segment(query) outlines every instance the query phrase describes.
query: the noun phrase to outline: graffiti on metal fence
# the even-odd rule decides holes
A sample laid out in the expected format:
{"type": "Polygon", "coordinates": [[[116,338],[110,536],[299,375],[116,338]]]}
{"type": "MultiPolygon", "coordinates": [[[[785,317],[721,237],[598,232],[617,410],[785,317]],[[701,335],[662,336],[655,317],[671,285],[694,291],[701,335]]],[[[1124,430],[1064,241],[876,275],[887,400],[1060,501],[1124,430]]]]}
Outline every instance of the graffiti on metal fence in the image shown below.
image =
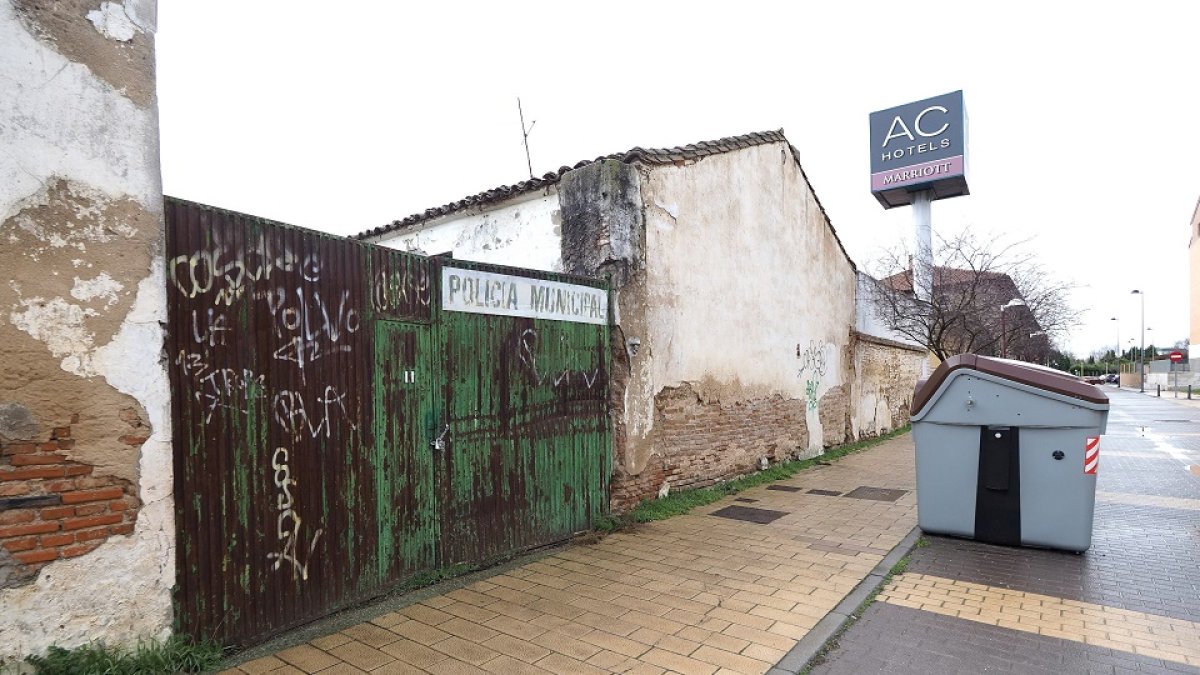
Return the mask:
{"type": "Polygon", "coordinates": [[[342,291],[340,297],[327,303],[316,290],[307,293],[301,288],[295,288],[294,298],[283,287],[259,293],[257,297],[266,301],[275,337],[286,341],[272,353],[275,359],[293,362],[299,370],[302,383],[307,381],[306,366],[334,354],[352,352],[352,347],[348,338],[362,327],[358,310],[350,302],[349,291],[342,291]]]}
{"type": "Polygon", "coordinates": [[[230,246],[217,242],[210,248],[176,256],[168,263],[168,275],[175,287],[188,298],[194,298],[214,291],[214,304],[229,306],[241,298],[250,282],[269,281],[276,270],[285,273],[298,271],[305,280],[316,281],[320,275],[320,264],[315,252],[300,256],[283,247],[275,245],[261,234],[256,241],[237,247],[230,246]]]}
{"type": "Polygon", "coordinates": [[[380,312],[403,311],[417,305],[428,309],[431,302],[431,291],[430,276],[427,268],[423,266],[397,264],[393,266],[381,266],[374,272],[371,293],[372,303],[375,310],[380,312]]]}
{"type": "MultiPolygon", "coordinates": [[[[608,370],[607,289],[573,278],[458,262],[458,275],[507,279],[513,289],[555,289],[519,300],[543,300],[523,316],[451,309],[443,306],[442,269],[447,263],[168,198],[166,202],[168,331],[175,439],[178,621],[182,632],[241,646],[379,594],[444,564],[485,560],[561,539],[588,527],[608,503],[606,470],[611,464],[605,374],[608,370]],[[520,486],[496,504],[486,485],[520,486]],[[493,461],[500,446],[504,462],[493,461]]],[[[490,298],[481,285],[477,303],[490,298]]]]}
{"type": "Polygon", "coordinates": [[[274,484],[278,490],[276,495],[277,525],[277,535],[281,547],[278,552],[269,552],[266,559],[274,561],[273,569],[278,571],[285,562],[290,563],[294,581],[298,575],[301,580],[308,580],[308,564],[311,560],[317,544],[323,532],[321,528],[316,529],[307,551],[305,561],[301,562],[295,554],[299,545],[302,519],[294,509],[294,502],[290,488],[298,482],[292,478],[288,463],[288,450],[283,447],[277,447],[272,456],[271,463],[274,484]],[[286,526],[290,520],[291,527],[286,526]]]}
{"type": "Polygon", "coordinates": [[[538,331],[534,329],[525,329],[522,333],[518,350],[518,355],[521,361],[526,365],[533,377],[534,382],[541,385],[549,381],[555,388],[569,385],[573,375],[578,377],[587,389],[591,389],[599,379],[600,369],[582,370],[563,369],[547,375],[540,374],[537,359],[537,353],[540,342],[540,337],[538,331]]]}
{"type": "Polygon", "coordinates": [[[326,386],[310,405],[306,405],[304,393],[287,390],[278,392],[272,398],[273,419],[296,440],[307,434],[312,438],[324,437],[329,438],[333,425],[338,421],[345,423],[351,431],[356,431],[359,426],[353,420],[346,406],[346,395],[331,386],[326,386]]]}

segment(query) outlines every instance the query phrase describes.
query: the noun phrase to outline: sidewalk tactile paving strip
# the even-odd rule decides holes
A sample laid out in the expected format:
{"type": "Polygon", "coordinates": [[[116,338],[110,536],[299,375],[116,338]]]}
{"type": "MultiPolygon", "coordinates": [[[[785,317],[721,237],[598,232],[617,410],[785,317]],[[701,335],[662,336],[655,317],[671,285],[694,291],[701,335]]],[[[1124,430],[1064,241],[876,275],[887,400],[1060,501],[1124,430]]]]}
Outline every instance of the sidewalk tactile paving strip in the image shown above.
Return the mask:
{"type": "Polygon", "coordinates": [[[852,498],[894,502],[905,494],[905,490],[860,486],[843,495],[846,497],[852,498]]]}
{"type": "Polygon", "coordinates": [[[1200,667],[1200,623],[1061,598],[928,575],[905,573],[892,580],[879,594],[878,599],[889,603],[981,623],[1088,644],[1200,667]]]}
{"type": "MultiPolygon", "coordinates": [[[[640,525],[634,530],[612,534],[593,544],[571,546],[537,560],[394,611],[383,611],[374,620],[279,653],[298,662],[326,666],[323,675],[373,668],[372,673],[425,671],[431,673],[600,673],[605,672],[764,673],[848,594],[916,524],[916,502],[911,490],[896,502],[830,499],[806,492],[816,486],[841,492],[866,484],[891,483],[910,488],[915,482],[911,437],[905,436],[829,465],[817,466],[780,483],[800,491],[770,490],[763,485],[670,519],[640,525]],[[756,524],[712,516],[730,510],[770,515],[770,522],[756,524]],[[731,505],[753,499],[766,509],[731,505]]],[[[283,658],[247,662],[232,672],[295,672],[283,658]]]]}

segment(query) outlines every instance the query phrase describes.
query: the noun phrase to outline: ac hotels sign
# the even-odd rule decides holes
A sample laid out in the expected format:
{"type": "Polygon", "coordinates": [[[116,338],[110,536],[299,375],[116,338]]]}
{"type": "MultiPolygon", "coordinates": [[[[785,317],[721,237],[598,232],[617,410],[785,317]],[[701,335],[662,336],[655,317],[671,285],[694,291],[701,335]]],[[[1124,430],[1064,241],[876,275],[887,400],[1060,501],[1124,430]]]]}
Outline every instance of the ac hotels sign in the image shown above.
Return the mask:
{"type": "Polygon", "coordinates": [[[870,117],[871,159],[871,191],[886,209],[911,203],[911,193],[921,190],[930,190],[932,200],[969,194],[966,177],[966,114],[961,90],[951,93],[872,113],[870,117]]]}

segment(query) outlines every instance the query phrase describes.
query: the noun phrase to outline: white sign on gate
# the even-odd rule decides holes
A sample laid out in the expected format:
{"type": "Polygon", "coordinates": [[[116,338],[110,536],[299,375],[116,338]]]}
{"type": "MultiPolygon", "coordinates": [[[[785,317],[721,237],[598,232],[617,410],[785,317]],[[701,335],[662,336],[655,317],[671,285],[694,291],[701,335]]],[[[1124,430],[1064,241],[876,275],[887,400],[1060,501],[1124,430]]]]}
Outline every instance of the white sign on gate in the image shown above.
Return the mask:
{"type": "Polygon", "coordinates": [[[608,320],[608,299],[606,290],[581,285],[457,268],[442,267],[442,309],[449,311],[523,317],[605,325],[608,320]]]}

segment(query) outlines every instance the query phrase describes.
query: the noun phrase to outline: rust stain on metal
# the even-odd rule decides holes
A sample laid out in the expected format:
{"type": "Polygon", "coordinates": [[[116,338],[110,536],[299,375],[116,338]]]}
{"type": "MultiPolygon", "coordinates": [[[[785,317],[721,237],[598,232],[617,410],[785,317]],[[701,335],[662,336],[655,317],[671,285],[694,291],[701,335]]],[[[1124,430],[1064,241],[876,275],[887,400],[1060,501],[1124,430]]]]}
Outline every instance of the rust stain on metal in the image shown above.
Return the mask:
{"type": "MultiPolygon", "coordinates": [[[[167,199],[169,340],[175,431],[179,629],[231,645],[248,644],[389,590],[424,571],[487,559],[570,537],[606,510],[611,442],[607,405],[608,326],[444,311],[439,306],[442,262],[179,200],[167,199]]],[[[601,287],[597,281],[454,261],[456,267],[601,287]]]]}

